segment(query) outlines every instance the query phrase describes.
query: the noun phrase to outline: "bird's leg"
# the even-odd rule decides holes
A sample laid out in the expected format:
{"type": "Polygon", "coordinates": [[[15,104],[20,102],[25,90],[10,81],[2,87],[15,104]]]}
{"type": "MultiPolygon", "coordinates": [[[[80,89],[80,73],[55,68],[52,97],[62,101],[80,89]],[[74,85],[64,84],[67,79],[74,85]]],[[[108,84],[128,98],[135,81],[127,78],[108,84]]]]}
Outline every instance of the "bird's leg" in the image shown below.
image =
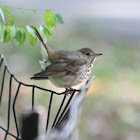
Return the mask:
{"type": "Polygon", "coordinates": [[[68,88],[64,88],[67,90],[65,92],[67,96],[69,93],[71,96],[73,89],[74,91],[74,89],[70,87],[66,87],[68,88]]]}
{"type": "Polygon", "coordinates": [[[65,90],[66,95],[67,95],[71,94],[70,89],[68,86],[66,89],[65,87],[66,91],[65,90]]]}

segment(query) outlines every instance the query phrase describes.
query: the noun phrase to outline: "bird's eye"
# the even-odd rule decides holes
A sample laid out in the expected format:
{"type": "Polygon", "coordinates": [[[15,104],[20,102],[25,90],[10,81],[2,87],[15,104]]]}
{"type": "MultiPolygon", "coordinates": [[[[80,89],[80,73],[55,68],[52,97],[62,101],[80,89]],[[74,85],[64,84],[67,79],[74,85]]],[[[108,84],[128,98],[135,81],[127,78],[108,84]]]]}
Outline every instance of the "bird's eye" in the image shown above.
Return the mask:
{"type": "Polygon", "coordinates": [[[85,53],[87,54],[85,55],[90,56],[90,53],[88,52],[85,53]]]}

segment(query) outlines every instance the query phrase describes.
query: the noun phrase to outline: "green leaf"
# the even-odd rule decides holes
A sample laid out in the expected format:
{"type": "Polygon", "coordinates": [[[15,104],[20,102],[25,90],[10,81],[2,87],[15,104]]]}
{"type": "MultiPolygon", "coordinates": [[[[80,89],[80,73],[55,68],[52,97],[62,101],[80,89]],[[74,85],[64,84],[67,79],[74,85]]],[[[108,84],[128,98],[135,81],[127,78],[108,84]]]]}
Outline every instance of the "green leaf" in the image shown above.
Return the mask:
{"type": "Polygon", "coordinates": [[[10,34],[11,26],[7,25],[5,25],[7,29],[7,34],[4,40],[4,42],[8,42],[10,39],[10,34]]]}
{"type": "Polygon", "coordinates": [[[19,45],[21,41],[21,35],[22,37],[21,31],[19,27],[15,25],[14,24],[11,28],[10,32],[10,36],[11,40],[14,45],[19,45]]]}
{"type": "Polygon", "coordinates": [[[36,10],[33,10],[33,13],[36,14],[36,10]]]}
{"type": "Polygon", "coordinates": [[[49,25],[50,33],[51,37],[52,36],[54,32],[52,27],[50,26],[49,25]]]}
{"type": "Polygon", "coordinates": [[[28,38],[31,45],[34,46],[37,40],[37,34],[34,28],[27,25],[26,27],[28,31],[28,38]]]}
{"type": "Polygon", "coordinates": [[[30,34],[32,33],[28,32],[28,38],[31,45],[34,46],[37,40],[37,38],[35,38],[30,34]]]}
{"type": "Polygon", "coordinates": [[[5,25],[5,19],[4,14],[1,8],[0,9],[0,14],[5,25]]]}
{"type": "Polygon", "coordinates": [[[8,16],[9,19],[12,25],[14,25],[15,20],[13,16],[11,16],[11,15],[8,8],[7,9],[7,5],[4,10],[7,12],[8,16]]]}
{"type": "Polygon", "coordinates": [[[43,38],[44,43],[47,43],[47,39],[50,39],[51,38],[50,34],[48,30],[45,26],[40,26],[40,32],[43,38]]]}
{"type": "Polygon", "coordinates": [[[26,28],[29,33],[35,38],[37,39],[37,36],[36,32],[34,28],[29,26],[28,24],[26,27],[26,28]]]}
{"type": "Polygon", "coordinates": [[[46,21],[47,26],[51,26],[51,27],[55,26],[56,28],[56,21],[53,19],[54,15],[48,10],[44,11],[46,12],[45,19],[45,23],[46,21]]]}
{"type": "Polygon", "coordinates": [[[53,18],[57,23],[63,24],[64,22],[62,17],[61,14],[57,13],[56,13],[53,18]]]}
{"type": "Polygon", "coordinates": [[[10,39],[10,31],[11,27],[9,25],[1,24],[0,25],[0,42],[8,42],[10,39]]]}
{"type": "Polygon", "coordinates": [[[5,39],[7,35],[7,28],[4,24],[0,24],[0,42],[5,42],[5,39]]]}
{"type": "Polygon", "coordinates": [[[18,45],[22,45],[25,41],[25,32],[23,28],[21,27],[19,27],[21,32],[21,37],[20,44],[18,45]]]}

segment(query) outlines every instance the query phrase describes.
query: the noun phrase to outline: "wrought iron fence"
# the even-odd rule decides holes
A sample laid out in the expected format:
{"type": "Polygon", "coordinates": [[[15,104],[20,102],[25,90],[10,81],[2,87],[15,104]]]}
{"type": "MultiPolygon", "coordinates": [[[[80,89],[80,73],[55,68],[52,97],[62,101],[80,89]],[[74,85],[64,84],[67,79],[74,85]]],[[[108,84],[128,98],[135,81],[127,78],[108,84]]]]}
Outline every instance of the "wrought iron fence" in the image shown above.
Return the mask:
{"type": "Polygon", "coordinates": [[[69,106],[75,94],[74,93],[78,93],[80,91],[78,90],[73,90],[73,94],[69,95],[71,96],[69,97],[66,96],[68,95],[64,94],[66,92],[58,93],[58,92],[47,89],[34,85],[25,84],[17,79],[14,74],[11,73],[7,64],[6,60],[3,55],[0,55],[0,69],[1,75],[0,75],[2,83],[1,81],[0,86],[0,110],[1,112],[2,108],[1,106],[4,92],[5,83],[6,85],[6,86],[9,90],[8,101],[8,106],[7,111],[8,109],[7,118],[7,127],[5,128],[1,125],[1,121],[0,124],[0,131],[4,131],[5,133],[5,135],[4,140],[6,140],[8,135],[9,135],[17,140],[21,140],[20,134],[20,130],[18,126],[17,115],[15,107],[16,105],[17,98],[20,93],[20,89],[22,85],[28,87],[32,88],[32,110],[34,110],[35,93],[36,89],[38,89],[42,91],[46,91],[47,94],[50,93],[50,97],[48,109],[47,116],[46,127],[46,131],[47,133],[48,129],[57,128],[59,127],[63,119],[67,116],[69,108],[69,106]],[[63,98],[57,112],[52,124],[52,125],[49,124],[50,120],[50,116],[52,103],[54,95],[63,96],[63,98]],[[11,113],[13,113],[15,126],[17,135],[10,132],[10,127],[11,121],[10,123],[11,113]],[[13,102],[11,100],[12,90],[12,86],[14,83],[15,81],[18,85],[15,96],[13,102]],[[5,79],[5,78],[7,74],[11,77],[10,78],[7,85],[7,80],[6,82],[5,79]],[[66,98],[68,98],[69,99],[67,101],[66,98]],[[12,111],[11,109],[12,106],[12,111]]]}

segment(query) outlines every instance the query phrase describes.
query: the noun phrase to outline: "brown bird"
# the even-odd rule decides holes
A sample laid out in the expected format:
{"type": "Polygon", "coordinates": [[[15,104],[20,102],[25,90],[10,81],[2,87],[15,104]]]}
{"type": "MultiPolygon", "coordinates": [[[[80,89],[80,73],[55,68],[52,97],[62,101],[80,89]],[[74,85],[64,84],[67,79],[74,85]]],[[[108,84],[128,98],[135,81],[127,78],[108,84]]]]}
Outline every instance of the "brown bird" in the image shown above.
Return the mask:
{"type": "Polygon", "coordinates": [[[53,50],[49,48],[47,44],[44,43],[43,39],[37,29],[32,25],[31,25],[36,31],[38,38],[40,41],[42,45],[41,46],[41,52],[43,59],[43,61],[40,61],[41,66],[42,68],[42,72],[37,73],[30,79],[40,80],[45,79],[49,79],[52,83],[58,87],[64,88],[68,91],[70,91],[72,89],[71,87],[79,84],[88,78],[89,74],[90,74],[94,63],[96,59],[96,57],[102,55],[101,53],[96,54],[94,51],[89,48],[82,48],[78,50],[74,51],[64,50],[53,50]]]}

